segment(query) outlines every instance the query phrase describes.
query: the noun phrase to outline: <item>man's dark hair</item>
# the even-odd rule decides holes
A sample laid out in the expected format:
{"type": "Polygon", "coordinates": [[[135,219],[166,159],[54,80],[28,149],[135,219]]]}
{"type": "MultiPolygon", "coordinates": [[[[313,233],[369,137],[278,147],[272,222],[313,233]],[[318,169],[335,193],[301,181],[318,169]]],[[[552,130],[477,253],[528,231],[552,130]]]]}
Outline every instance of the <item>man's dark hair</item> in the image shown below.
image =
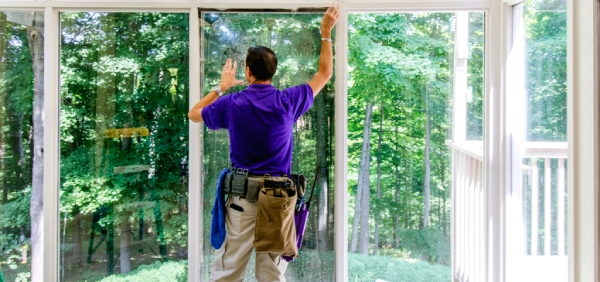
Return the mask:
{"type": "Polygon", "coordinates": [[[276,71],[277,67],[277,58],[274,52],[270,49],[266,47],[262,46],[254,46],[249,48],[247,53],[246,60],[246,66],[249,67],[252,74],[257,80],[268,80],[272,78],[276,71]]]}

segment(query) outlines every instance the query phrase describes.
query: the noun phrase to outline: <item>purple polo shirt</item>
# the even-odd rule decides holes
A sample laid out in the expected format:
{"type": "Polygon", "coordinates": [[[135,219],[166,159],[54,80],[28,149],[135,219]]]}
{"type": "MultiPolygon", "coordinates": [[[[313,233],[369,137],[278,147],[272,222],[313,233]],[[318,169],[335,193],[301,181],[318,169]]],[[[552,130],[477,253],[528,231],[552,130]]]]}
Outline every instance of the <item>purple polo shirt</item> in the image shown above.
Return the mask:
{"type": "Polygon", "coordinates": [[[267,173],[276,176],[285,174],[290,175],[292,158],[293,136],[293,127],[298,118],[311,108],[313,101],[313,92],[308,84],[298,85],[281,91],[269,84],[252,84],[245,90],[218,98],[216,101],[202,110],[202,117],[208,129],[228,129],[230,137],[230,158],[233,167],[246,168],[250,174],[259,175],[267,173]]]}

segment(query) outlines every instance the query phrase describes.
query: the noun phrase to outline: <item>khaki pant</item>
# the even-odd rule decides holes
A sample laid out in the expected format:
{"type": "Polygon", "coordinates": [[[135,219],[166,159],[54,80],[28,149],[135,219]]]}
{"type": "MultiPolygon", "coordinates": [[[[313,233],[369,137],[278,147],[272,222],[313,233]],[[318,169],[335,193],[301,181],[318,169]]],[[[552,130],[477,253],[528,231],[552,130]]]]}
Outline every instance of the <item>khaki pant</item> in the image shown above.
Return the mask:
{"type": "MultiPolygon", "coordinates": [[[[253,247],[257,206],[257,202],[251,203],[236,196],[230,196],[227,203],[226,226],[227,234],[224,242],[220,249],[216,250],[215,258],[213,262],[209,281],[221,281],[226,282],[243,281],[247,265],[254,247],[253,247]],[[231,203],[243,208],[243,213],[231,208],[231,203]]],[[[284,274],[288,263],[278,255],[260,252],[256,254],[255,274],[256,278],[259,282],[263,282],[286,281],[284,274]]]]}

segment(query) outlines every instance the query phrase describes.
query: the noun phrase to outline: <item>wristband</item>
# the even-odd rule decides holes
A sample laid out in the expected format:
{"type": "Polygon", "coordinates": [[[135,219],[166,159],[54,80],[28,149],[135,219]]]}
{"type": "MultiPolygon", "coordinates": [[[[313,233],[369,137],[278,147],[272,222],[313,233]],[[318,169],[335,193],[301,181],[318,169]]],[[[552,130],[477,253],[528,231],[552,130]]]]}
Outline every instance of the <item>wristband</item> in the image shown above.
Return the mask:
{"type": "Polygon", "coordinates": [[[223,93],[221,89],[220,85],[217,84],[217,85],[212,88],[211,90],[217,93],[219,97],[223,95],[223,93]]]}
{"type": "Polygon", "coordinates": [[[332,43],[332,39],[330,38],[321,38],[322,41],[327,41],[332,43]]]}

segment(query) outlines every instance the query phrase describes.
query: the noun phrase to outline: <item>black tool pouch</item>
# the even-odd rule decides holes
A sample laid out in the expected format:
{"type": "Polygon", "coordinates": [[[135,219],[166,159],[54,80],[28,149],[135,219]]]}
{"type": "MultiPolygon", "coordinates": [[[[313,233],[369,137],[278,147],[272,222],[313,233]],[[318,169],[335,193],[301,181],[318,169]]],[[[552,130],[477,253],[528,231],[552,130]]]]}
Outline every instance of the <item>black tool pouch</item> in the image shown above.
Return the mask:
{"type": "Polygon", "coordinates": [[[261,178],[255,177],[248,177],[247,183],[248,190],[247,188],[246,201],[249,202],[255,202],[258,200],[259,190],[259,179],[261,178]]]}
{"type": "Polygon", "coordinates": [[[298,198],[299,199],[303,198],[307,184],[307,179],[304,175],[300,174],[291,174],[290,177],[294,183],[295,188],[296,187],[298,198]]]}
{"type": "Polygon", "coordinates": [[[248,170],[240,168],[234,168],[231,173],[227,174],[225,180],[225,193],[243,198],[248,202],[252,203],[258,201],[259,187],[259,180],[263,177],[249,176],[248,174],[248,170]]]}

